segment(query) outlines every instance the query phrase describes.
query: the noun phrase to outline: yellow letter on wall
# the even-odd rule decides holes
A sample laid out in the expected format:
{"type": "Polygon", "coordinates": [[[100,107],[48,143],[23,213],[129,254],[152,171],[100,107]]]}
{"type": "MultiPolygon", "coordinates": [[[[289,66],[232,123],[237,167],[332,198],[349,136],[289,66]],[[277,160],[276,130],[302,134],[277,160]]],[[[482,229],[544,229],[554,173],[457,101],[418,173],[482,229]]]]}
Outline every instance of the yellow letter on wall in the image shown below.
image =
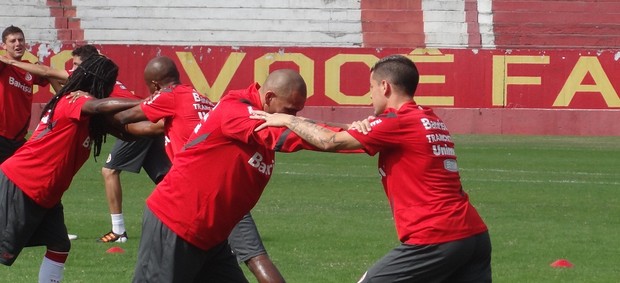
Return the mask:
{"type": "Polygon", "coordinates": [[[519,76],[508,76],[507,71],[509,64],[549,64],[549,56],[527,56],[517,55],[511,56],[497,55],[493,57],[493,74],[492,97],[492,106],[505,106],[508,104],[507,99],[507,91],[508,85],[541,85],[541,77],[519,76]]]}
{"type": "Polygon", "coordinates": [[[576,93],[577,92],[596,92],[600,93],[606,102],[608,107],[620,107],[620,100],[609,79],[603,69],[597,57],[591,56],[584,56],[579,59],[553,104],[554,107],[563,106],[568,106],[576,93]],[[595,83],[594,85],[585,85],[581,84],[588,73],[591,75],[595,83]]]}
{"type": "Polygon", "coordinates": [[[287,53],[282,52],[278,53],[268,53],[256,59],[255,62],[254,71],[255,81],[261,84],[265,81],[269,73],[269,69],[270,65],[276,62],[293,62],[299,66],[299,72],[306,83],[307,87],[307,98],[311,97],[314,93],[314,62],[312,59],[301,53],[287,53]]]}
{"type": "MultiPolygon", "coordinates": [[[[454,54],[443,54],[439,49],[433,48],[418,48],[409,53],[411,54],[405,55],[418,65],[421,63],[454,63],[454,54]]],[[[426,96],[422,95],[415,95],[414,98],[415,102],[421,105],[434,106],[454,106],[454,96],[439,96],[435,95],[431,96],[426,96]]],[[[419,84],[445,84],[446,79],[444,75],[424,75],[420,74],[419,84]]]]}
{"type": "MultiPolygon", "coordinates": [[[[339,54],[325,61],[325,95],[341,105],[371,105],[370,92],[368,92],[362,96],[350,96],[340,91],[341,81],[342,81],[341,74],[341,68],[345,63],[356,62],[364,63],[370,68],[378,60],[377,56],[365,54],[339,54]]],[[[364,77],[362,83],[367,84],[367,79],[364,77]]]]}
{"type": "Polygon", "coordinates": [[[198,92],[206,96],[211,100],[215,102],[219,100],[230,83],[231,80],[246,54],[244,53],[231,52],[211,87],[205,77],[204,74],[198,65],[193,54],[190,52],[176,52],[177,56],[193,85],[198,92]]]}

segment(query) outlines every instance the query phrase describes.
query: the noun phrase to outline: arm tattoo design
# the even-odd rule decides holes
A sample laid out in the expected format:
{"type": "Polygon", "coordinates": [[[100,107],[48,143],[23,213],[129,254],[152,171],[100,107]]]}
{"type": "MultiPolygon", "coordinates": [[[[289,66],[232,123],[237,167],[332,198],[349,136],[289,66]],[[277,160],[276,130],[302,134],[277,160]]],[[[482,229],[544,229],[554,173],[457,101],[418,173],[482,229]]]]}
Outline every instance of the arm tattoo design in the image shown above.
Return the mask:
{"type": "Polygon", "coordinates": [[[343,143],[336,140],[336,132],[327,129],[305,120],[300,119],[296,117],[292,117],[290,129],[305,140],[311,144],[319,148],[324,149],[328,149],[335,150],[343,143]]]}

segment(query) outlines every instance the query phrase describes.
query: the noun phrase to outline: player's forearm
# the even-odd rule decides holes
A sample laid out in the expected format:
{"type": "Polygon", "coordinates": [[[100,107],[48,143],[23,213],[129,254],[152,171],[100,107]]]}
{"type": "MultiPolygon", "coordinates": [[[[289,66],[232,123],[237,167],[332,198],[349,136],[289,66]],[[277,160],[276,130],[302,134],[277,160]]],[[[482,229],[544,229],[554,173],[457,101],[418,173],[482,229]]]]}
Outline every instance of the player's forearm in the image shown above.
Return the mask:
{"type": "Polygon", "coordinates": [[[133,107],[139,104],[142,101],[129,99],[105,98],[107,99],[103,99],[95,100],[94,99],[92,107],[85,112],[91,112],[88,114],[106,114],[119,112],[133,107]]]}
{"type": "Polygon", "coordinates": [[[59,92],[62,88],[62,84],[56,79],[51,78],[49,79],[48,79],[50,84],[54,90],[54,91],[59,92]]]}
{"type": "Polygon", "coordinates": [[[342,148],[343,143],[336,140],[337,132],[327,129],[312,122],[306,119],[292,116],[287,120],[286,125],[289,129],[306,141],[319,149],[326,151],[335,151],[342,148]]]}
{"type": "Polygon", "coordinates": [[[24,70],[32,74],[40,77],[57,79],[61,80],[65,80],[69,77],[67,71],[54,69],[48,66],[43,65],[24,62],[12,59],[9,59],[5,62],[8,64],[24,70]]]}
{"type": "Polygon", "coordinates": [[[123,111],[119,112],[114,115],[114,119],[118,121],[122,124],[127,124],[141,121],[145,121],[148,120],[145,114],[141,108],[138,103],[137,105],[133,107],[123,111]]]}

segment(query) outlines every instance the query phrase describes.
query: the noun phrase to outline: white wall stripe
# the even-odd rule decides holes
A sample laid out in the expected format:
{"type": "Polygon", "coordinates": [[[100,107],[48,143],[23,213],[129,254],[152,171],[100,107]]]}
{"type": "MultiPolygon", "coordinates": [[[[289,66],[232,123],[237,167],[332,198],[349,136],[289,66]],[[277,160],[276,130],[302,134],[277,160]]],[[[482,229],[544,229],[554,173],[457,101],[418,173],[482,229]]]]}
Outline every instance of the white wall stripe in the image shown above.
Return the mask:
{"type": "Polygon", "coordinates": [[[428,47],[448,47],[467,46],[469,38],[467,31],[467,27],[465,9],[465,0],[422,0],[422,6],[424,22],[425,42],[428,47]]]}
{"type": "Polygon", "coordinates": [[[481,38],[481,44],[483,48],[495,48],[495,43],[493,23],[492,0],[477,0],[478,15],[478,19],[481,38]]]}

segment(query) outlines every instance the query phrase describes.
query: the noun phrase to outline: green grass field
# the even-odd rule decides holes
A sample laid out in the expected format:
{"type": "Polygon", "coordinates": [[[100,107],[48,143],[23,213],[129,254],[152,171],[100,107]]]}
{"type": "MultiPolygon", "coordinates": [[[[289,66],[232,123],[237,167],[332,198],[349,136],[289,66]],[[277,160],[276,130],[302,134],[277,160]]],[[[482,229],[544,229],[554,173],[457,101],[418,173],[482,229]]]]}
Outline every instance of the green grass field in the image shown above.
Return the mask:
{"type": "MultiPolygon", "coordinates": [[[[493,276],[495,282],[617,282],[620,277],[620,176],[617,171],[620,167],[620,137],[546,137],[461,135],[454,137],[464,187],[489,226],[493,245],[493,276]],[[550,267],[550,263],[561,258],[569,259],[575,267],[559,269],[550,267]]],[[[355,282],[369,266],[398,244],[392,220],[376,169],[376,157],[309,152],[279,155],[274,175],[261,200],[252,212],[271,256],[289,282],[355,282]]],[[[108,143],[97,163],[91,158],[75,178],[72,186],[63,199],[66,220],[70,233],[78,234],[66,266],[65,282],[130,282],[135,264],[144,201],[154,186],[145,174],[123,173],[124,199],[124,212],[130,239],[128,243],[116,245],[126,249],[124,254],[110,254],[105,251],[114,245],[96,243],[94,239],[111,229],[100,170],[112,143],[108,143]]],[[[44,248],[26,248],[12,267],[0,266],[1,282],[36,282],[44,248]]],[[[250,282],[256,282],[248,272],[250,282]]]]}

